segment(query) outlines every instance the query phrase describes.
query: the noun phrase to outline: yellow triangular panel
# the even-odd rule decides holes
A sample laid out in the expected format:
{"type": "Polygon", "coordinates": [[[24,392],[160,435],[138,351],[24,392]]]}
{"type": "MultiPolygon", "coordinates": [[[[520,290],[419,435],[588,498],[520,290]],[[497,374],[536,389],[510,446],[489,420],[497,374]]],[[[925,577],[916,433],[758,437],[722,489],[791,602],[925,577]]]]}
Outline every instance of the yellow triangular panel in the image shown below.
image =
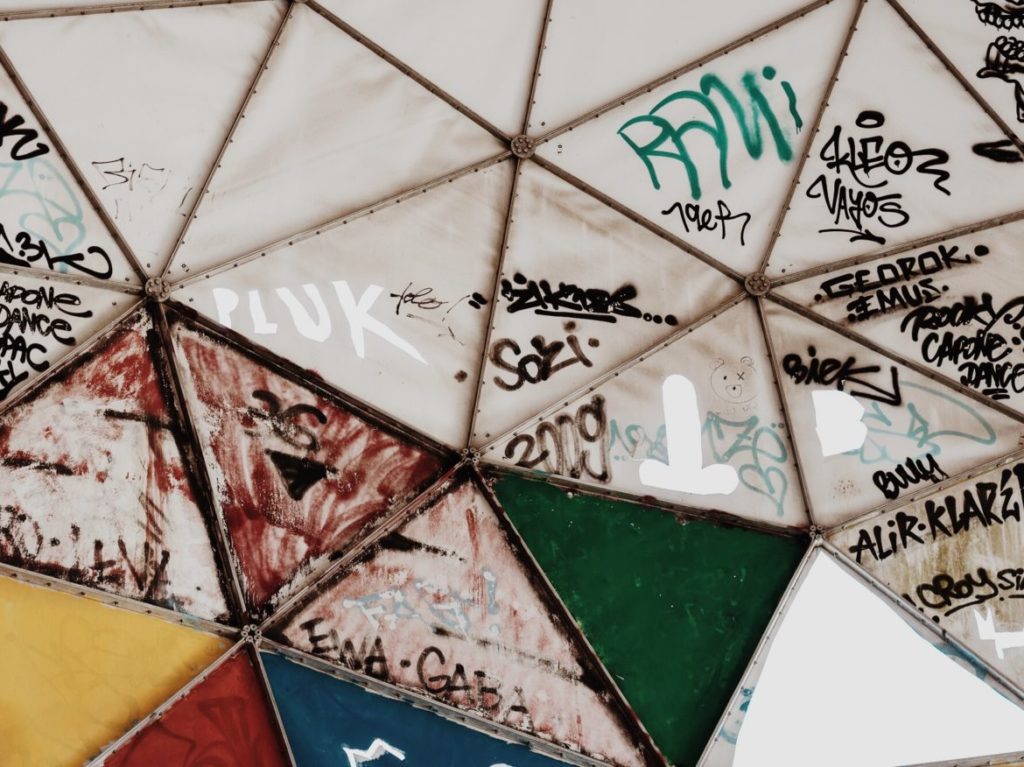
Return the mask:
{"type": "Polygon", "coordinates": [[[0,576],[0,751],[0,763],[5,767],[35,767],[39,765],[80,765],[162,703],[227,649],[229,641],[154,618],[120,610],[89,600],[22,583],[0,576]]]}

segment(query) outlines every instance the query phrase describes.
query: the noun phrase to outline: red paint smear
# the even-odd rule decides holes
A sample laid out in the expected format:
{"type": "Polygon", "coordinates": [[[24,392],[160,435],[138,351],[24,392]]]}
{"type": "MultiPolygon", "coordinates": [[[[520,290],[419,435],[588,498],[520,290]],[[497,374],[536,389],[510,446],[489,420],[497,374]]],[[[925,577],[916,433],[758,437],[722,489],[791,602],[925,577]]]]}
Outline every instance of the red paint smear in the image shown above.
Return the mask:
{"type": "MultiPolygon", "coordinates": [[[[13,408],[0,423],[0,455],[42,463],[66,463],[66,456],[52,456],[49,446],[81,428],[61,424],[63,405],[66,401],[89,402],[94,413],[101,416],[106,410],[124,411],[129,415],[164,424],[170,422],[170,412],[164,397],[150,349],[149,333],[154,332],[147,316],[140,313],[107,336],[76,365],[40,391],[39,395],[13,408]],[[40,408],[53,413],[51,421],[40,436],[37,454],[13,453],[9,448],[9,437],[40,408]]],[[[164,446],[170,443],[164,429],[154,425],[148,430],[149,458],[147,462],[146,497],[162,509],[162,499],[171,494],[179,494],[194,502],[194,495],[177,449],[168,453],[164,446]]],[[[83,475],[90,471],[85,463],[67,466],[76,474],[83,475]]],[[[116,418],[105,416],[115,435],[121,433],[116,418]]],[[[108,453],[111,445],[95,444],[97,454],[108,453]]],[[[95,442],[92,434],[81,433],[82,440],[95,442]]],[[[107,477],[97,474],[97,482],[103,482],[107,477]]]]}
{"type": "Polygon", "coordinates": [[[441,471],[440,459],[377,429],[357,417],[209,337],[180,327],[174,328],[200,405],[197,426],[212,450],[214,460],[225,480],[218,499],[244,576],[248,598],[255,607],[263,604],[314,557],[336,551],[377,515],[391,507],[395,499],[416,491],[441,471]],[[270,391],[279,399],[281,411],[298,404],[315,406],[328,417],[324,426],[307,414],[291,420],[315,434],[320,447],[315,453],[290,444],[272,431],[267,421],[248,414],[250,408],[264,413],[268,406],[251,395],[256,390],[270,391]],[[310,487],[299,501],[289,496],[285,482],[267,454],[268,449],[326,464],[334,472],[310,487]]]}
{"type": "Polygon", "coordinates": [[[246,654],[242,651],[226,661],[184,698],[175,703],[160,719],[144,729],[106,761],[106,767],[209,767],[288,767],[281,741],[254,670],[246,654]]]}

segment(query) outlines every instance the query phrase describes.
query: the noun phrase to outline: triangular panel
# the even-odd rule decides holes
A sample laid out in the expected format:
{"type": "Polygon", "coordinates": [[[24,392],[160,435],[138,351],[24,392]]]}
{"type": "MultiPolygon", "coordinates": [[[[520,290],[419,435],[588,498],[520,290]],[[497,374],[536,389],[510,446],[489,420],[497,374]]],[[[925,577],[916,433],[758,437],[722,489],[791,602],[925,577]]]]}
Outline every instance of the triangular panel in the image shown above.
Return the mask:
{"type": "Polygon", "coordinates": [[[281,375],[268,361],[189,325],[177,323],[172,328],[182,369],[184,390],[204,452],[217,503],[226,524],[243,578],[243,587],[251,607],[260,608],[289,581],[315,567],[384,512],[412,498],[440,472],[440,457],[368,423],[333,399],[281,375]]]}
{"type": "Polygon", "coordinates": [[[436,698],[446,703],[616,765],[657,764],[659,760],[592,658],[579,643],[554,598],[516,538],[510,525],[472,481],[467,480],[363,552],[328,584],[287,618],[280,635],[289,644],[351,669],[436,698]]]}
{"type": "Polygon", "coordinates": [[[1013,450],[1024,433],[1024,425],[857,343],[775,304],[767,304],[766,312],[781,370],[781,384],[789,409],[815,519],[821,525],[831,526],[1013,450]],[[845,392],[849,416],[833,427],[830,420],[842,406],[821,397],[821,392],[845,392]],[[864,433],[857,445],[833,445],[827,432],[864,433]]]}
{"type": "Polygon", "coordinates": [[[840,324],[845,325],[898,354],[931,366],[934,370],[996,400],[1004,400],[1017,410],[1024,410],[1024,350],[1023,343],[1024,301],[1020,296],[1019,279],[1024,246],[1024,222],[1017,222],[923,247],[867,263],[831,272],[778,288],[776,292],[840,324]]]}
{"type": "Polygon", "coordinates": [[[901,0],[901,4],[971,85],[981,93],[988,103],[1018,137],[1024,138],[1024,81],[1021,77],[1021,69],[1024,64],[1024,6],[1010,2],[976,2],[972,4],[955,0],[901,0]]]}
{"type": "Polygon", "coordinates": [[[84,599],[0,577],[0,674],[5,681],[0,687],[0,733],[4,765],[80,765],[95,755],[108,741],[115,739],[200,672],[230,645],[225,639],[153,618],[115,609],[84,599]]]}
{"type": "Polygon", "coordinates": [[[641,8],[628,0],[604,0],[599,7],[584,0],[560,0],[553,5],[530,130],[531,135],[542,134],[680,67],[714,52],[719,47],[733,43],[807,4],[805,0],[733,0],[728,5],[710,6],[697,0],[647,0],[641,8]],[[625,54],[638,44],[644,53],[638,56],[625,54]],[[594,55],[594,51],[605,51],[608,55],[594,55]]]}
{"type": "Polygon", "coordinates": [[[481,446],[573,391],[697,319],[742,291],[739,284],[533,163],[522,167],[495,309],[495,319],[484,369],[480,404],[471,441],[481,446]]]}
{"type": "Polygon", "coordinates": [[[503,146],[490,134],[380,58],[305,4],[292,4],[279,45],[271,57],[245,115],[172,266],[173,275],[199,271],[410,188],[501,152],[503,146]]]}
{"type": "Polygon", "coordinates": [[[871,0],[864,9],[821,123],[770,261],[770,274],[777,276],[881,249],[1024,208],[1024,164],[997,162],[974,153],[973,145],[1003,138],[1000,129],[887,2],[871,0]]]}
{"type": "Polygon", "coordinates": [[[0,42],[77,161],[90,185],[147,270],[159,274],[170,252],[281,19],[285,5],[273,1],[208,7],[90,15],[23,21],[0,29],[0,42]],[[60,39],[60,55],[75,65],[54,67],[51,41],[60,39]]]}
{"type": "Polygon", "coordinates": [[[516,528],[646,727],[673,764],[694,764],[713,730],[806,546],[806,538],[782,537],[695,520],[684,522],[664,511],[567,492],[546,483],[507,477],[498,481],[494,489],[516,528]]]}
{"type": "Polygon", "coordinates": [[[117,315],[130,307],[133,298],[126,294],[68,282],[43,281],[38,270],[20,271],[16,274],[0,270],[0,401],[6,399],[16,387],[22,388],[62,359],[81,343],[112,321],[117,315]]]}
{"type": "Polygon", "coordinates": [[[411,765],[444,765],[448,767],[482,767],[505,765],[520,767],[553,767],[562,763],[458,724],[417,707],[367,691],[356,685],[313,670],[276,654],[263,653],[263,660],[296,761],[303,767],[346,767],[338,755],[347,756],[350,764],[371,763],[379,759],[382,764],[405,762],[411,765]]]}
{"type": "Polygon", "coordinates": [[[1024,583],[1019,560],[1024,541],[1021,514],[1024,507],[1024,463],[1018,461],[977,476],[832,534],[831,541],[845,554],[871,572],[925,615],[1018,685],[1024,686],[1024,583]]]}
{"type": "Polygon", "coordinates": [[[756,271],[795,170],[796,161],[809,139],[806,127],[812,124],[856,5],[852,0],[837,0],[703,66],[540,146],[540,154],[653,222],[743,273],[756,271]]]}
{"type": "Polygon", "coordinates": [[[465,176],[369,216],[364,216],[186,288],[177,295],[211,317],[357,396],[371,401],[395,417],[448,444],[464,446],[471,413],[512,176],[512,164],[507,162],[465,176]]]}
{"type": "Polygon", "coordinates": [[[547,413],[485,450],[484,457],[489,461],[552,474],[571,481],[639,498],[649,497],[715,513],[721,512],[778,526],[797,527],[808,523],[793,455],[756,310],[752,302],[743,302],[694,330],[679,337],[560,408],[547,413]],[[652,479],[646,472],[667,465],[681,474],[689,467],[677,465],[670,456],[690,450],[699,433],[701,465],[730,466],[713,471],[734,475],[731,487],[720,492],[697,492],[675,486],[673,482],[652,479]],[[687,380],[696,403],[667,420],[664,401],[678,399],[665,388],[675,389],[681,378],[687,380]]]}
{"type": "Polygon", "coordinates": [[[174,767],[198,764],[221,765],[225,767],[287,767],[289,763],[274,715],[247,652],[239,651],[223,662],[184,696],[180,698],[156,720],[139,731],[101,763],[107,767],[174,767]]]}
{"type": "Polygon", "coordinates": [[[0,484],[5,488],[0,518],[0,559],[18,566],[209,619],[224,619],[228,611],[207,526],[197,505],[190,471],[184,464],[180,447],[181,433],[153,354],[158,341],[148,317],[141,313],[124,322],[36,392],[0,417],[0,484]]]}
{"type": "Polygon", "coordinates": [[[138,282],[137,276],[47,135],[6,71],[0,71],[0,118],[5,126],[0,145],[0,265],[35,269],[43,273],[56,272],[75,277],[114,281],[120,284],[138,282]]]}
{"type": "Polygon", "coordinates": [[[1021,744],[1024,711],[986,685],[984,669],[978,674],[950,652],[948,644],[886,601],[820,550],[811,559],[798,589],[783,608],[781,623],[775,626],[736,694],[730,716],[700,763],[701,767],[742,767],[746,765],[817,765],[825,762],[836,767],[863,767],[867,765],[902,765],[936,758],[969,756],[991,746],[1001,750],[1021,744]],[[956,727],[935,727],[952,709],[959,713],[956,727]],[[875,693],[869,706],[853,692],[866,685],[875,693]]]}
{"type": "Polygon", "coordinates": [[[356,0],[324,0],[323,5],[422,75],[511,136],[522,133],[524,113],[545,10],[544,0],[506,0],[484,3],[473,0],[436,0],[428,4],[392,1],[367,3],[356,0]]]}

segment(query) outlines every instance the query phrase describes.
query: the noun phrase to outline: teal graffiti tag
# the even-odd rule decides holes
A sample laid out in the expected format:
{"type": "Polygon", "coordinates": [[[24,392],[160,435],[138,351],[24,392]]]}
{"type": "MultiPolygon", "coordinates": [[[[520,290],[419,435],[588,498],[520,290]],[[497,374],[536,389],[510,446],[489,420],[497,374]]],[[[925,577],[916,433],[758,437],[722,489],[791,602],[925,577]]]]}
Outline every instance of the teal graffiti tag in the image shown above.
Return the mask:
{"type": "MultiPolygon", "coordinates": [[[[785,499],[788,489],[788,479],[779,467],[787,462],[789,455],[783,439],[773,425],[762,425],[759,416],[752,416],[744,420],[729,420],[714,412],[709,411],[702,427],[705,448],[710,452],[709,462],[730,464],[736,468],[741,483],[750,490],[770,499],[778,516],[783,516],[785,499]]],[[[652,436],[643,425],[635,423],[623,425],[612,418],[609,433],[609,454],[613,460],[641,461],[649,458],[668,463],[666,428],[664,424],[659,425],[652,436]]]]}
{"type": "MultiPolygon", "coordinates": [[[[618,133],[643,162],[655,189],[661,189],[661,183],[651,158],[659,157],[677,161],[685,167],[692,198],[699,201],[702,194],[700,175],[684,139],[693,130],[709,135],[717,148],[719,174],[724,188],[730,188],[732,183],[728,172],[729,139],[726,119],[711,96],[716,93],[731,112],[742,138],[743,144],[752,159],[760,159],[766,147],[761,124],[766,125],[779,160],[788,164],[794,157],[790,133],[784,129],[767,98],[756,73],[747,71],[740,79],[750,107],[745,108],[732,89],[715,74],[706,74],[699,81],[699,91],[689,90],[678,91],[665,98],[646,114],[631,118],[619,128],[618,133]],[[691,119],[677,125],[659,112],[670,104],[693,101],[707,112],[707,120],[691,119]],[[636,125],[651,125],[659,131],[652,140],[640,144],[625,131],[636,125]],[[662,149],[664,144],[670,144],[670,150],[662,149]]],[[[789,82],[782,80],[780,85],[785,95],[794,132],[799,132],[804,124],[797,107],[796,95],[789,82]]],[[[773,81],[777,75],[774,67],[766,66],[760,71],[764,81],[773,81]]]]}
{"type": "Polygon", "coordinates": [[[904,407],[895,407],[879,402],[871,402],[862,420],[869,431],[864,443],[859,449],[844,454],[857,456],[862,464],[899,463],[910,457],[918,458],[930,454],[937,457],[942,453],[943,447],[965,441],[983,445],[992,445],[996,440],[995,430],[976,410],[964,402],[939,390],[902,381],[901,386],[907,391],[904,407]],[[933,397],[942,400],[933,408],[937,413],[955,408],[967,413],[977,428],[972,431],[945,429],[933,430],[931,424],[921,413],[922,398],[933,397]]]}

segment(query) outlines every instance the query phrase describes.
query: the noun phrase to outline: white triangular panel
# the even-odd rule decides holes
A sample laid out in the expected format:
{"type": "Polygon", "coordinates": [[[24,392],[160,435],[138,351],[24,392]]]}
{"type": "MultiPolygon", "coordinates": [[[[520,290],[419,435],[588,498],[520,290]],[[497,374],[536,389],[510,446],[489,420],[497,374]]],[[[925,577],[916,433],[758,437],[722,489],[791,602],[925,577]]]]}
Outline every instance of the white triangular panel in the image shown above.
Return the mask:
{"type": "Polygon", "coordinates": [[[524,164],[521,171],[497,303],[472,443],[483,445],[614,367],[739,294],[741,288],[727,277],[534,164],[524,164]]]}
{"type": "Polygon", "coordinates": [[[603,0],[599,6],[584,0],[559,0],[553,5],[530,129],[531,135],[538,135],[558,127],[597,107],[739,39],[806,5],[803,0],[736,0],[720,6],[710,6],[697,0],[649,0],[641,6],[627,0],[603,0]],[[643,51],[643,55],[626,54],[635,47],[643,51]]]}
{"type": "Polygon", "coordinates": [[[488,461],[551,474],[593,487],[737,516],[780,526],[806,526],[807,518],[791,449],[754,303],[744,301],[563,406],[542,415],[483,453],[488,461]],[[644,466],[657,462],[684,471],[670,459],[679,434],[678,447],[689,447],[699,430],[702,466],[726,464],[736,473],[733,491],[698,494],[644,481],[644,466]],[[684,376],[696,391],[696,423],[692,431],[667,424],[663,388],[671,376],[684,376]]]}
{"type": "Polygon", "coordinates": [[[922,627],[915,627],[825,553],[814,555],[797,593],[786,606],[782,621],[740,686],[749,690],[742,727],[735,731],[735,746],[719,738],[700,762],[701,767],[758,767],[765,764],[854,766],[899,765],[1021,747],[1024,712],[985,683],[983,670],[974,674],[950,656],[949,645],[922,627]],[[955,727],[935,727],[952,709],[960,713],[955,727]],[[869,706],[857,691],[863,687],[874,690],[869,706]]]}
{"type": "Polygon", "coordinates": [[[47,136],[6,72],[0,70],[0,118],[5,125],[3,138],[0,142],[0,263],[10,266],[28,268],[44,273],[52,271],[73,276],[115,281],[120,284],[137,283],[138,278],[47,136]]]}
{"type": "Polygon", "coordinates": [[[208,268],[290,235],[499,153],[503,147],[494,137],[407,77],[306,5],[293,5],[277,50],[271,58],[254,97],[172,265],[171,274],[176,277],[208,268]]]}
{"type": "Polygon", "coordinates": [[[544,0],[505,0],[483,3],[472,0],[436,0],[426,3],[391,0],[369,3],[358,0],[325,0],[324,6],[432,82],[511,136],[522,133],[525,108],[546,6],[544,0]]]}
{"type": "Polygon", "coordinates": [[[921,612],[1020,687],[1024,681],[1024,573],[1019,562],[1024,539],[1021,516],[1024,505],[1024,463],[1016,461],[838,532],[830,537],[838,549],[872,573],[921,612]]]}
{"type": "Polygon", "coordinates": [[[898,354],[923,363],[973,389],[1024,411],[1024,350],[1022,346],[1024,307],[1019,281],[1024,245],[1024,222],[1016,222],[815,277],[778,288],[776,292],[836,322],[845,325],[898,354]]]}
{"type": "Polygon", "coordinates": [[[506,162],[466,176],[368,216],[359,218],[183,289],[176,297],[238,332],[416,428],[450,445],[463,445],[468,430],[495,271],[512,176],[511,164],[506,162]]]}
{"type": "Polygon", "coordinates": [[[780,385],[786,398],[816,523],[833,526],[905,494],[928,489],[929,485],[1015,449],[1024,433],[1024,425],[935,381],[930,380],[842,335],[769,302],[766,313],[781,371],[780,385]],[[819,399],[818,393],[843,391],[851,409],[839,423],[832,419],[841,405],[819,399]],[[823,433],[858,436],[851,446],[826,456],[829,443],[823,433]]]}
{"type": "Polygon", "coordinates": [[[807,128],[814,118],[856,5],[852,0],[837,0],[689,73],[541,145],[539,154],[628,206],[632,210],[741,272],[756,271],[808,137],[807,128]]]}
{"type": "Polygon", "coordinates": [[[901,0],[901,5],[972,86],[980,92],[986,101],[1019,137],[1024,137],[1024,79],[1020,70],[1024,63],[1024,6],[1010,2],[960,2],[956,0],[901,0]]]}
{"type": "Polygon", "coordinates": [[[37,270],[28,270],[15,274],[0,270],[0,403],[17,387],[23,387],[72,352],[76,347],[129,308],[135,299],[130,295],[62,281],[45,281],[36,277],[37,270]]]}
{"type": "Polygon", "coordinates": [[[286,6],[276,2],[250,2],[241,4],[27,20],[0,28],[0,42],[83,171],[84,176],[148,272],[159,274],[274,35],[286,6]],[[52,41],[60,39],[60,56],[74,66],[54,66],[52,41]]]}
{"type": "Polygon", "coordinates": [[[855,32],[770,261],[769,274],[776,276],[907,243],[917,238],[1024,209],[1024,164],[999,162],[974,153],[973,145],[1004,138],[998,127],[886,1],[870,0],[866,5],[855,32]]]}

